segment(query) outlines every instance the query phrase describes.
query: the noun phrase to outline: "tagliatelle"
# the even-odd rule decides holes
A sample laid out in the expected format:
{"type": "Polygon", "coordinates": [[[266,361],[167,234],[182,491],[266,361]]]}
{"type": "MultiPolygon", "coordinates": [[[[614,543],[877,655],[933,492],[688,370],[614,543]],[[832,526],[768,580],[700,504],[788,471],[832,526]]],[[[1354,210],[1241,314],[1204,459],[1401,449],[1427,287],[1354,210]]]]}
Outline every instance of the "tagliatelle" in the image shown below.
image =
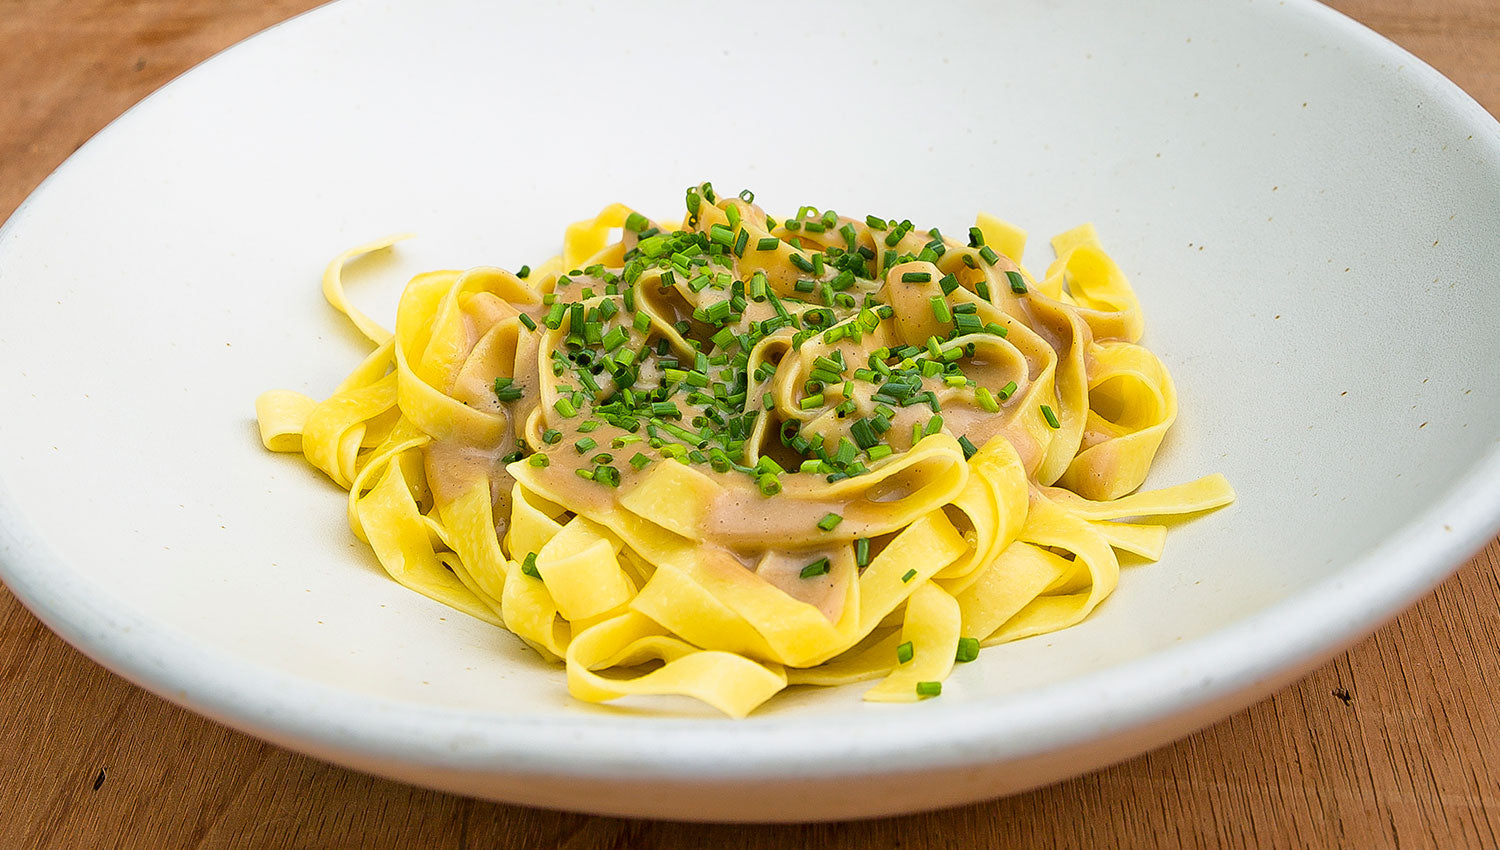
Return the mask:
{"type": "Polygon", "coordinates": [[[680,227],[661,226],[619,204],[567,228],[561,256],[517,273],[489,267],[421,274],[407,285],[390,332],[349,304],[341,278],[345,263],[396,241],[377,241],[340,255],[323,276],[323,293],[376,347],[326,401],[276,389],[255,402],[263,442],[270,451],[298,452],[350,493],[350,526],[402,585],[509,630],[547,659],[565,663],[570,693],[592,703],[643,695],[687,695],[741,718],[790,684],[835,685],[878,679],[865,699],[907,702],[938,694],[955,663],[972,660],[980,647],[1073,626],[1094,611],[1119,581],[1118,549],[1154,561],[1163,550],[1165,527],[1120,520],[1207,511],[1234,499],[1222,475],[1151,492],[1137,492],[1176,413],[1176,391],[1162,363],[1139,343],[1144,319],[1128,282],[1087,224],[1052,240],[1057,257],[1038,281],[1020,264],[1026,232],[983,213],[964,241],[893,220],[849,218],[807,207],[778,223],[744,194],[720,199],[708,183],[688,190],[688,213],[680,227]]]}

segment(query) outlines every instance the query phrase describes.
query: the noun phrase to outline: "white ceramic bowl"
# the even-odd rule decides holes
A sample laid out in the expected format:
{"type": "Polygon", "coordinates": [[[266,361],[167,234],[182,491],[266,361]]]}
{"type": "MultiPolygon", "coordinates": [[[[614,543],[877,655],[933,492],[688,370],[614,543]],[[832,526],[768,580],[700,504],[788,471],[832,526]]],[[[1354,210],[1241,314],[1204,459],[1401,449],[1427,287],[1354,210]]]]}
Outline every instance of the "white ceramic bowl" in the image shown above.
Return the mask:
{"type": "Polygon", "coordinates": [[[1433,70],[1377,36],[1314,3],[1075,2],[923,7],[900,4],[627,5],[340,2],[248,41],[154,94],[74,155],[0,231],[0,563],[5,581],[48,625],[96,660],[154,692],[253,735],[356,768],[452,791],[536,805],[645,816],[735,819],[817,819],[904,812],[1010,793],[1104,765],[1186,734],[1288,683],[1420,597],[1495,533],[1500,512],[1500,127],[1433,70]],[[323,396],[364,352],[320,299],[316,276],[332,253],[391,231],[417,231],[393,259],[363,264],[351,289],[371,314],[389,318],[404,277],[423,268],[534,262],[557,249],[562,225],[617,199],[667,214],[700,178],[785,210],[802,203],[903,215],[958,232],[980,208],[1029,226],[1037,238],[1090,219],[1135,282],[1148,317],[1148,341],[1177,377],[1183,412],[1148,483],[1161,486],[1221,470],[1240,492],[1237,505],[1175,528],[1161,563],[1127,570],[1116,595],[1081,627],[989,650],[954,674],[940,699],[909,705],[862,704],[858,688],[790,692],[741,723],[671,700],[599,708],[570,701],[561,676],[506,634],[406,591],[387,579],[345,526],[343,495],[292,457],[264,453],[252,428],[253,397],[280,385],[323,396]]]}

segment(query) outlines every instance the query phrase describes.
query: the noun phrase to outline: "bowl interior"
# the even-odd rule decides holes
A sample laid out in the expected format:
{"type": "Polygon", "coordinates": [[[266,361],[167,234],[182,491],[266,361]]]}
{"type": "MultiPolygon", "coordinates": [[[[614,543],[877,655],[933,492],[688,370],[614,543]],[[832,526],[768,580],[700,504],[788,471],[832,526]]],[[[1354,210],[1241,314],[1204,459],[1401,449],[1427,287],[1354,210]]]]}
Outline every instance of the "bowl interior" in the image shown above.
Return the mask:
{"type": "MultiPolygon", "coordinates": [[[[680,208],[682,187],[706,178],[782,212],[807,204],[903,217],[958,233],[983,209],[1030,228],[1029,266],[1045,266],[1050,234],[1092,220],[1144,303],[1149,344],[1176,378],[1182,412],[1147,486],[1225,472],[1241,496],[1232,508],[1174,527],[1162,562],[1126,569],[1116,595],[1080,627],[990,650],[956,671],[942,701],[995,707],[1028,692],[1178,647],[1338,580],[1360,581],[1348,568],[1446,496],[1500,439],[1500,280],[1500,141],[1469,101],[1373,38],[1332,38],[1337,16],[1309,5],[1239,4],[1204,13],[1195,2],[969,4],[945,21],[903,6],[762,4],[729,27],[713,8],[685,3],[649,13],[620,4],[336,4],[249,42],[167,87],[91,142],[39,191],[0,235],[0,371],[1,519],[67,568],[49,579],[80,589],[116,616],[97,624],[98,639],[130,641],[118,624],[145,621],[232,664],[406,705],[497,718],[630,718],[652,713],[722,722],[684,700],[595,707],[569,700],[561,676],[509,635],[397,587],[346,527],[343,494],[292,457],[266,454],[255,437],[252,400],[278,386],[323,397],[365,352],[319,296],[320,267],[341,249],[389,232],[413,230],[419,237],[351,270],[351,293],[369,314],[389,320],[404,279],[426,268],[532,264],[557,250],[563,226],[617,199],[665,216],[680,208]]],[[[794,690],[749,723],[793,724],[808,716],[901,718],[926,707],[863,704],[856,688],[794,690]]]]}

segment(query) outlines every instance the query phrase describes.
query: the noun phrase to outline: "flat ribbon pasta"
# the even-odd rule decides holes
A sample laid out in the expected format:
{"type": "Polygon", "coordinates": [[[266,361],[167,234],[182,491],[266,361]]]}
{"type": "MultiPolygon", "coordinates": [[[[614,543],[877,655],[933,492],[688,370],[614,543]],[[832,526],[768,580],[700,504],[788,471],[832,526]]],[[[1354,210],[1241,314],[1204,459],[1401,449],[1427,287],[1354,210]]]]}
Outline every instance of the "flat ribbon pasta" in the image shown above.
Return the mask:
{"type": "Polygon", "coordinates": [[[323,275],[323,294],[375,347],[326,400],[274,389],[255,401],[262,442],[269,451],[298,453],[349,492],[349,524],[390,576],[410,589],[509,630],[544,658],[564,664],[569,693],[590,703],[668,694],[691,697],[734,717],[746,716],[790,684],[829,686],[874,680],[864,698],[895,703],[936,695],[957,662],[972,660],[979,647],[1067,628],[1090,616],[1121,580],[1118,552],[1153,561],[1162,555],[1167,527],[1141,519],[1215,509],[1234,499],[1223,476],[1137,493],[1176,414],[1176,391],[1161,361],[1140,344],[1144,326],[1139,300],[1088,224],[1053,239],[1056,258],[1038,279],[1021,264],[1026,231],[982,213],[965,243],[902,221],[850,218],[809,207],[782,221],[767,215],[748,192],[722,199],[705,183],[689,190],[682,224],[660,224],[618,203],[566,228],[561,255],[516,273],[490,267],[420,274],[405,287],[391,332],[355,308],[344,290],[344,266],[403,237],[375,241],[339,255],[323,275]]]}

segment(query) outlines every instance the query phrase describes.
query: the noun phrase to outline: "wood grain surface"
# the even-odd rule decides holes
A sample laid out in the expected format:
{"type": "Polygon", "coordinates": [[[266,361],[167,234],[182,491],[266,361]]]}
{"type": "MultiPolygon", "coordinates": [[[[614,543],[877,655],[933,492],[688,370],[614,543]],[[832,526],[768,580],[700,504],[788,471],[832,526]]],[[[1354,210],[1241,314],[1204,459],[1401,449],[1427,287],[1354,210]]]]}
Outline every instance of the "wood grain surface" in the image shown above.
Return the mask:
{"type": "MultiPolygon", "coordinates": [[[[291,753],[208,722],[122,681],[61,642],[0,587],[0,847],[472,847],[661,848],[1095,846],[1500,846],[1500,615],[1500,541],[1496,541],[1414,609],[1292,688],[1168,748],[1082,778],[1013,798],[930,814],[842,824],[763,827],[693,825],[588,817],[473,801],[365,776],[291,753]]],[[[216,51],[311,6],[307,0],[0,0],[0,220],[80,144],[137,100],[216,51]]],[[[1425,59],[1500,115],[1500,0],[1339,0],[1332,4],[1425,59]]]]}

